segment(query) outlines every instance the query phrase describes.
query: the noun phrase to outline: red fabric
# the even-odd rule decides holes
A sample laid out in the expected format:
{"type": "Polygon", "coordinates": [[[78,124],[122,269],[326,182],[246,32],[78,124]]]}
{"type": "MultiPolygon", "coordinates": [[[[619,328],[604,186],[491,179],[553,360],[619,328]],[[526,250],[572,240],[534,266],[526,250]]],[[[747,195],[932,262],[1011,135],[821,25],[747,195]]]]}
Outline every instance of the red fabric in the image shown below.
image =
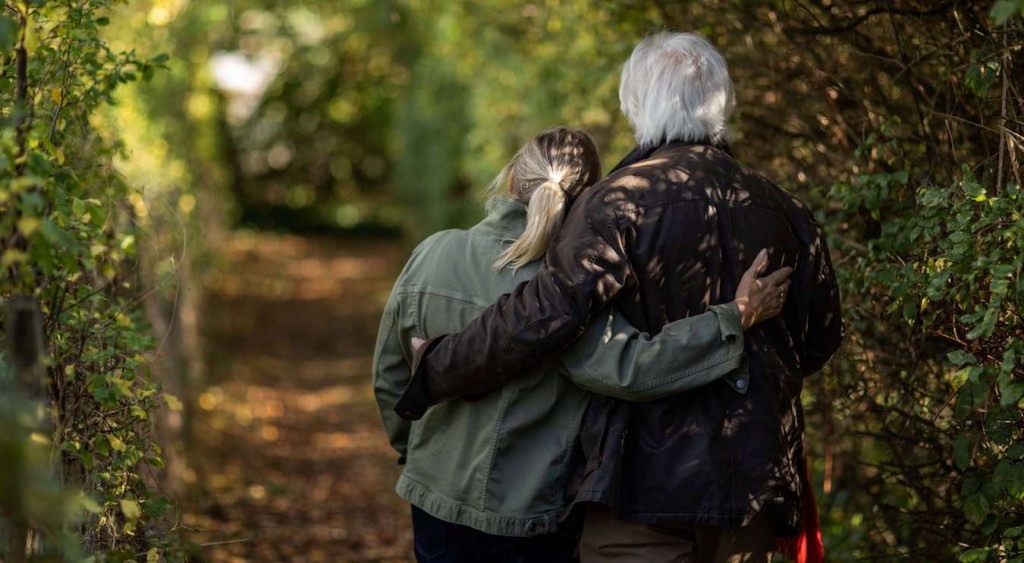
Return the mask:
{"type": "Polygon", "coordinates": [[[811,485],[808,465],[805,457],[803,465],[804,469],[803,484],[803,509],[802,520],[803,528],[798,536],[776,539],[776,551],[787,557],[794,559],[796,563],[824,563],[824,550],[815,498],[811,485]]]}

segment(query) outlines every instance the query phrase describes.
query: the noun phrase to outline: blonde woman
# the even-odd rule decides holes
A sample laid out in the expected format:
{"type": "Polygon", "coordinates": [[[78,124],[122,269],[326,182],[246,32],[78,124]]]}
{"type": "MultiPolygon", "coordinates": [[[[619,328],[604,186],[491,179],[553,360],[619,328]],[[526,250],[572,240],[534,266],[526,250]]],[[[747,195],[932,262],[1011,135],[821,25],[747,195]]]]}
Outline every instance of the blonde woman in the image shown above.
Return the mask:
{"type": "Polygon", "coordinates": [[[451,402],[435,406],[416,422],[403,421],[393,410],[409,382],[413,338],[423,339],[457,331],[502,295],[533,275],[574,199],[600,178],[599,156],[593,140],[582,131],[559,127],[536,136],[519,151],[493,184],[508,196],[490,200],[487,217],[469,230],[447,230],[431,236],[417,247],[396,283],[383,315],[374,358],[374,389],[389,438],[404,466],[396,492],[412,504],[415,551],[418,561],[573,561],[577,533],[561,523],[566,515],[570,467],[581,467],[573,455],[583,413],[592,392],[635,401],[647,401],[694,389],[743,367],[743,329],[780,312],[775,296],[786,287],[788,271],[780,271],[756,280],[767,261],[763,255],[744,276],[734,302],[711,307],[708,312],[669,324],[654,338],[638,331],[613,310],[599,316],[579,341],[558,360],[528,371],[507,386],[469,402],[451,402]]]}

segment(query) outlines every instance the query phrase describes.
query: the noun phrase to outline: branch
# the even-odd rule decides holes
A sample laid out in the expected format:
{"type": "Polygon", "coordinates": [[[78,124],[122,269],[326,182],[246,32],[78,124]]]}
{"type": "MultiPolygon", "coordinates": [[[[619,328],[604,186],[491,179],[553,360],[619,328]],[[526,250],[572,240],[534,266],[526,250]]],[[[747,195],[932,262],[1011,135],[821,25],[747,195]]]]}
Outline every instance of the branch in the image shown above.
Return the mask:
{"type": "Polygon", "coordinates": [[[1008,77],[1009,69],[1008,34],[1003,34],[1003,43],[1004,51],[1001,62],[1002,84],[1001,100],[1000,123],[1000,129],[997,172],[997,178],[994,192],[998,195],[1002,192],[1004,183],[1004,167],[1005,155],[1007,147],[1007,137],[1006,133],[1007,127],[1007,108],[1008,86],[1009,82],[1008,77]]]}
{"type": "MultiPolygon", "coordinates": [[[[26,104],[28,84],[27,75],[27,50],[25,46],[25,40],[27,33],[27,14],[19,12],[19,42],[15,50],[15,96],[14,100],[16,143],[17,150],[16,159],[20,160],[25,155],[27,148],[26,144],[27,138],[26,132],[27,112],[26,104]]],[[[24,172],[24,162],[20,162],[17,166],[17,171],[19,176],[24,172]]]]}
{"type": "Polygon", "coordinates": [[[863,14],[844,24],[831,27],[784,27],[784,32],[789,33],[807,35],[833,35],[842,34],[853,30],[875,15],[888,14],[892,16],[925,17],[937,16],[949,11],[957,3],[953,0],[928,10],[918,10],[906,8],[884,7],[876,7],[868,10],[863,14]]]}

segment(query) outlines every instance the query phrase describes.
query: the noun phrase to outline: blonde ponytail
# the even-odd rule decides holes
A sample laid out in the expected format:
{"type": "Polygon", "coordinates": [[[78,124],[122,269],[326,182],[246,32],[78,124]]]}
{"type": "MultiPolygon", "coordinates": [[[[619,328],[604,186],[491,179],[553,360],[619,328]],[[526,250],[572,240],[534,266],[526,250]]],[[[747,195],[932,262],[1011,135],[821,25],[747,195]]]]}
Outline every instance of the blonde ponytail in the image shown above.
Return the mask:
{"type": "Polygon", "coordinates": [[[494,265],[495,270],[499,270],[509,265],[515,270],[543,256],[551,242],[560,229],[564,220],[566,205],[566,197],[558,183],[553,180],[547,180],[533,191],[529,201],[527,213],[527,225],[522,235],[507,249],[499,257],[494,265]]]}
{"type": "Polygon", "coordinates": [[[502,252],[494,264],[495,271],[510,265],[515,270],[543,256],[562,225],[568,207],[582,191],[594,183],[600,177],[600,160],[594,140],[583,131],[559,127],[540,134],[523,147],[492,183],[494,191],[505,187],[513,198],[527,206],[527,225],[522,235],[508,248],[502,252]]]}

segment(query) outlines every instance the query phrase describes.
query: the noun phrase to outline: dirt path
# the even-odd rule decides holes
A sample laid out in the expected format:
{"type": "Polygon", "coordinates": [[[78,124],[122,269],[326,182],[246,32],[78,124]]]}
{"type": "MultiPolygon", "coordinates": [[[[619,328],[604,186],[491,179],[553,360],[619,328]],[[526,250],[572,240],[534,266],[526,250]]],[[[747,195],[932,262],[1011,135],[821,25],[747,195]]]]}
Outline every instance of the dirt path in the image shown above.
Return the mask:
{"type": "Polygon", "coordinates": [[[191,540],[205,545],[200,555],[204,561],[409,561],[412,555],[407,505],[392,492],[398,472],[396,456],[387,443],[372,396],[370,375],[373,345],[384,301],[406,255],[398,243],[304,238],[282,234],[236,235],[225,250],[225,264],[209,278],[205,330],[210,375],[207,388],[199,395],[189,458],[194,499],[184,518],[191,540]]]}

